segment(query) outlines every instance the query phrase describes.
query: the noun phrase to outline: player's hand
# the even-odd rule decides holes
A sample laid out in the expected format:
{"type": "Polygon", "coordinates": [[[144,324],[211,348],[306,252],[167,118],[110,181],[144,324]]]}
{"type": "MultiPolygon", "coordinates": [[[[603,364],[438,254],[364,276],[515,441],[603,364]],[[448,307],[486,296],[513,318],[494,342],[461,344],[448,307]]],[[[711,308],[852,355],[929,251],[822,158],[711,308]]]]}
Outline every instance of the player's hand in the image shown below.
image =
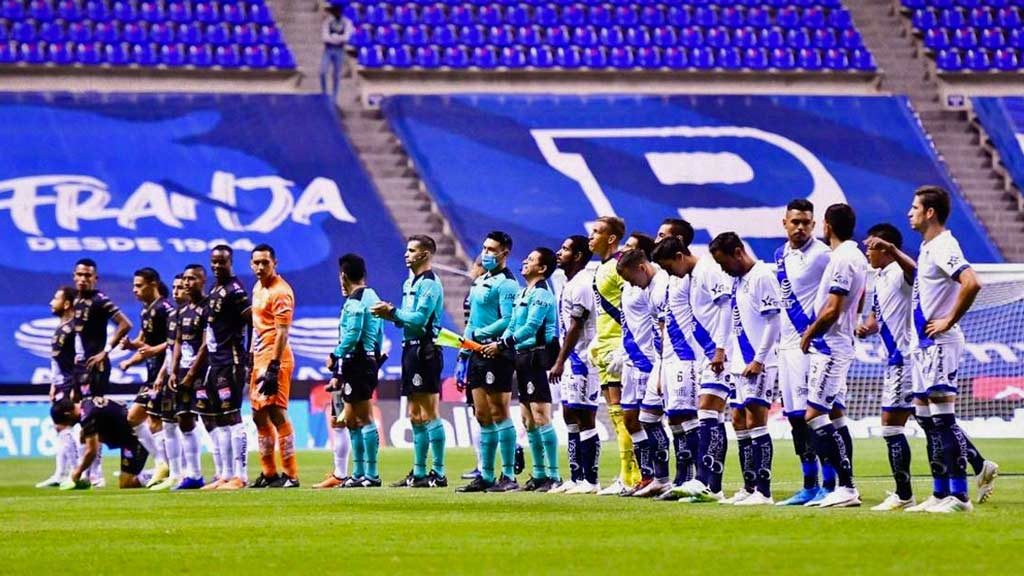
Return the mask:
{"type": "Polygon", "coordinates": [[[394,314],[395,307],[389,302],[382,301],[370,307],[370,311],[374,316],[385,319],[392,319],[394,314]]]}
{"type": "Polygon", "coordinates": [[[340,389],[340,385],[338,379],[339,378],[331,378],[327,385],[325,386],[324,391],[331,392],[336,391],[340,389]]]}
{"type": "Polygon", "coordinates": [[[144,359],[148,358],[153,355],[153,347],[143,344],[137,348],[138,355],[144,359]]]}
{"type": "Polygon", "coordinates": [[[863,241],[866,248],[873,250],[881,251],[888,254],[892,254],[896,247],[891,243],[877,237],[870,236],[863,241]]]}
{"type": "Polygon", "coordinates": [[[800,345],[801,350],[805,354],[809,353],[813,337],[813,336],[809,330],[802,335],[800,345]]]}
{"type": "Polygon", "coordinates": [[[564,372],[564,361],[556,361],[550,370],[548,374],[549,378],[549,382],[553,384],[558,384],[564,372]]]}
{"type": "Polygon", "coordinates": [[[498,355],[499,349],[499,345],[496,341],[491,343],[483,346],[483,347],[480,351],[481,355],[487,358],[493,358],[498,355]]]}
{"type": "Polygon", "coordinates": [[[742,374],[745,377],[751,377],[756,376],[762,373],[764,369],[764,367],[762,363],[755,360],[749,363],[744,370],[742,374]]]}
{"type": "Polygon", "coordinates": [[[177,391],[179,382],[178,383],[177,374],[171,373],[167,378],[167,382],[169,389],[173,391],[177,391]]]}
{"type": "Polygon", "coordinates": [[[119,363],[118,366],[121,371],[126,371],[132,365],[126,360],[119,363]]]}
{"type": "Polygon", "coordinates": [[[610,377],[617,378],[621,378],[622,369],[625,359],[625,355],[624,351],[620,349],[616,349],[608,352],[605,356],[606,371],[610,377]]]}
{"type": "Polygon", "coordinates": [[[720,348],[716,348],[714,355],[710,362],[710,367],[715,374],[721,374],[725,368],[726,354],[724,349],[720,348]]]}
{"type": "Polygon", "coordinates": [[[865,338],[878,332],[878,324],[874,317],[875,316],[869,316],[864,322],[857,326],[855,330],[855,335],[859,338],[865,338]]]}
{"type": "Polygon", "coordinates": [[[86,369],[91,370],[102,364],[108,357],[107,352],[102,351],[98,353],[87,359],[86,364],[86,369]]]}
{"type": "Polygon", "coordinates": [[[952,319],[947,317],[933,320],[928,322],[925,327],[925,333],[930,339],[948,331],[953,325],[952,319]]]}
{"type": "Polygon", "coordinates": [[[460,356],[456,362],[455,373],[454,377],[456,382],[457,389],[461,392],[465,391],[468,371],[468,358],[460,356]]]}
{"type": "Polygon", "coordinates": [[[262,396],[269,397],[276,395],[279,390],[279,380],[280,362],[277,360],[272,360],[268,365],[265,371],[258,381],[259,391],[262,396]]]}
{"type": "Polygon", "coordinates": [[[338,367],[339,357],[332,352],[329,355],[325,363],[326,368],[333,373],[337,370],[338,367]]]}

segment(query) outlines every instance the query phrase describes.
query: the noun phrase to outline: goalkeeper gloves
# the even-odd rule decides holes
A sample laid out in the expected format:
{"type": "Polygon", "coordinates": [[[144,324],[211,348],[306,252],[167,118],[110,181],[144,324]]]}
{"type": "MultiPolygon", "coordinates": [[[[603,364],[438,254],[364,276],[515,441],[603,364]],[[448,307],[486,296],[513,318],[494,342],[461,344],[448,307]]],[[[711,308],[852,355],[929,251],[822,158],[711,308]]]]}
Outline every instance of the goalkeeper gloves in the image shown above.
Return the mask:
{"type": "Polygon", "coordinates": [[[261,395],[268,397],[276,395],[279,389],[279,381],[280,361],[276,360],[272,360],[268,365],[261,379],[261,383],[259,389],[261,395]]]}
{"type": "Polygon", "coordinates": [[[621,349],[615,349],[607,353],[604,358],[608,375],[614,378],[621,378],[622,369],[625,359],[625,352],[621,349]]]}

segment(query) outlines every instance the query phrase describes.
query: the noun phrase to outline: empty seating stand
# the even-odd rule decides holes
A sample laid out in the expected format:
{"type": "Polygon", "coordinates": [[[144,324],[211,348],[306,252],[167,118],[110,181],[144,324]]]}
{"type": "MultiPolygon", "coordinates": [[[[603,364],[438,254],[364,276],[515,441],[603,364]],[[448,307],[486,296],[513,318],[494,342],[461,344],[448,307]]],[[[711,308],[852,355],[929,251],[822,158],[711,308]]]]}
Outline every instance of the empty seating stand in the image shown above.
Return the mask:
{"type": "Polygon", "coordinates": [[[902,0],[902,5],[926,49],[933,54],[938,71],[946,73],[980,73],[1019,72],[1024,69],[1024,0],[902,0]]]}
{"type": "Polygon", "coordinates": [[[295,69],[295,61],[263,0],[0,0],[0,64],[59,65],[193,69],[295,69]]]}
{"type": "Polygon", "coordinates": [[[356,27],[350,42],[357,48],[359,64],[368,68],[584,69],[869,72],[877,69],[841,0],[667,0],[663,1],[583,0],[425,0],[418,1],[368,0],[340,4],[356,27]]]}

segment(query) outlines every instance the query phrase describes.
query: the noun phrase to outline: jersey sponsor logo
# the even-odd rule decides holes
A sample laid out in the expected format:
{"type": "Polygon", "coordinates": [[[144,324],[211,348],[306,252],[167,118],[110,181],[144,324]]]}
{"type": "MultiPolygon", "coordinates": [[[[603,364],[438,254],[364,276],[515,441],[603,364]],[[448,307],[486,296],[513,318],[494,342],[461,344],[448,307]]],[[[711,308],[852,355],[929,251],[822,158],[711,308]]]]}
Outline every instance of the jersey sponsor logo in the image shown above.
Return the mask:
{"type": "Polygon", "coordinates": [[[421,375],[417,373],[413,375],[412,382],[413,387],[421,387],[423,384],[423,379],[421,375]]]}

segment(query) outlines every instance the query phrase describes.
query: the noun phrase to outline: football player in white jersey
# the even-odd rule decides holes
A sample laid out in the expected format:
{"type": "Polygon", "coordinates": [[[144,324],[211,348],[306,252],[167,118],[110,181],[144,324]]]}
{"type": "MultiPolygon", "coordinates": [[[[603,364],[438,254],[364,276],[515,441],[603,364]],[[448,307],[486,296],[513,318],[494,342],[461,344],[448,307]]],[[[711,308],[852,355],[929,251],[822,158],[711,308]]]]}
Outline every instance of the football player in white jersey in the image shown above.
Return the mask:
{"type": "Polygon", "coordinates": [[[878,511],[902,510],[916,504],[912,490],[910,466],[911,454],[904,427],[913,410],[913,397],[910,356],[911,300],[916,267],[914,260],[902,252],[902,236],[898,229],[887,222],[870,227],[864,241],[868,262],[875,270],[873,288],[867,301],[871,311],[857,330],[856,335],[862,338],[878,333],[885,351],[886,365],[883,381],[882,398],[882,435],[886,442],[889,462],[896,486],[895,492],[890,492],[884,501],[871,509],[878,511]]]}
{"type": "Polygon", "coordinates": [[[549,493],[594,494],[600,490],[598,477],[600,450],[600,441],[595,421],[600,392],[597,370],[590,361],[587,351],[596,333],[596,298],[592,287],[593,273],[585,268],[593,256],[585,236],[575,235],[564,240],[556,255],[558,267],[564,271],[567,279],[559,297],[559,326],[561,341],[560,351],[549,373],[550,383],[559,385],[564,418],[568,434],[568,455],[571,477],[549,493]]]}
{"type": "Polygon", "coordinates": [[[827,464],[823,470],[824,487],[819,485],[817,456],[810,441],[810,431],[806,419],[808,357],[799,348],[801,335],[814,319],[814,300],[823,274],[829,260],[830,249],[825,243],[813,236],[815,225],[813,203],[799,197],[788,203],[782,223],[788,240],[775,251],[776,274],[781,290],[781,305],[783,309],[779,350],[779,384],[784,412],[791,426],[794,450],[801,462],[803,487],[789,498],[778,502],[779,505],[802,505],[810,501],[822,498],[835,487],[835,472],[827,464]]]}
{"type": "Polygon", "coordinates": [[[662,326],[670,283],[670,275],[649,260],[649,245],[625,251],[617,263],[617,270],[626,283],[623,293],[623,344],[627,358],[623,372],[623,408],[635,406],[639,408],[634,424],[627,420],[643,479],[629,495],[640,497],[656,497],[670,489],[668,456],[669,452],[669,440],[662,423],[664,404],[661,383],[662,326]]]}
{"type": "Polygon", "coordinates": [[[854,358],[854,334],[859,307],[865,290],[868,266],[866,258],[852,239],[856,223],[855,211],[847,204],[832,204],[825,212],[824,236],[832,251],[815,300],[815,319],[802,335],[800,347],[809,357],[808,395],[806,417],[812,431],[815,450],[821,459],[835,467],[839,486],[821,500],[811,501],[807,505],[826,507],[858,507],[861,502],[853,481],[852,443],[849,435],[838,432],[845,422],[841,401],[846,396],[848,372],[854,358]]]}
{"type": "MultiPolygon", "coordinates": [[[[948,476],[948,487],[942,492],[907,510],[945,513],[969,511],[973,508],[968,498],[966,464],[970,458],[981,458],[977,451],[968,449],[968,440],[955,421],[955,402],[958,389],[956,377],[965,340],[958,323],[970,308],[981,288],[981,282],[963,255],[960,245],[945,225],[950,212],[950,198],[948,192],[938,187],[926,186],[915,191],[913,202],[908,215],[911,227],[923,235],[917,262],[917,276],[914,284],[911,339],[914,374],[914,390],[918,416],[930,419],[941,455],[937,477],[948,476]]],[[[994,464],[985,462],[978,476],[979,498],[987,497],[998,469],[994,464]]]]}
{"type": "Polygon", "coordinates": [[[735,279],[732,287],[733,325],[730,353],[730,366],[735,384],[735,396],[730,403],[734,408],[733,425],[736,430],[745,487],[721,503],[745,506],[773,504],[771,489],[771,471],[773,456],[773,445],[767,429],[767,417],[772,402],[776,376],[778,343],[781,322],[779,284],[771,267],[749,255],[736,233],[726,232],[717,236],[709,246],[712,255],[724,271],[735,279]]]}
{"type": "Polygon", "coordinates": [[[718,426],[725,403],[717,395],[701,393],[701,385],[722,385],[725,355],[731,324],[730,288],[727,277],[712,258],[699,258],[691,253],[685,236],[671,236],[658,241],[651,258],[673,277],[669,289],[665,322],[667,337],[662,356],[662,376],[666,407],[676,455],[676,477],[673,482],[673,489],[658,499],[673,500],[708,492],[710,466],[705,465],[701,455],[700,413],[708,420],[705,440],[710,440],[710,430],[718,426]],[[720,405],[718,410],[710,406],[698,408],[698,395],[702,406],[715,399],[720,405]]]}

